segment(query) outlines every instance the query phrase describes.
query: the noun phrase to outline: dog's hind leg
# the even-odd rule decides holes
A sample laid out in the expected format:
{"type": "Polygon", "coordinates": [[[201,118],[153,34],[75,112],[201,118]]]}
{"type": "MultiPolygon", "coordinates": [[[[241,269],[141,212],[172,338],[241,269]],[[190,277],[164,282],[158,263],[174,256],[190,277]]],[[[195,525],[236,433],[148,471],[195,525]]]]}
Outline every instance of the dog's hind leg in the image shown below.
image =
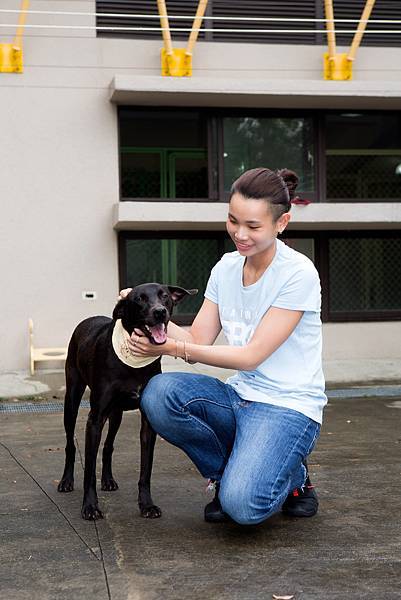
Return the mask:
{"type": "Polygon", "coordinates": [[[66,434],[65,463],[64,473],[57,488],[59,492],[71,492],[74,488],[74,470],[76,449],[74,442],[74,435],[76,420],[81,399],[86,387],[86,384],[81,377],[76,366],[71,364],[67,358],[66,369],[66,390],[64,406],[64,426],[66,434]]]}
{"type": "Polygon", "coordinates": [[[154,449],[156,438],[156,434],[152,428],[145,414],[141,410],[141,428],[140,433],[141,455],[141,459],[140,478],[138,484],[139,493],[138,498],[139,509],[142,517],[149,518],[157,518],[161,516],[161,509],[153,503],[150,490],[150,484],[153,461],[154,449]]]}
{"type": "Polygon", "coordinates": [[[102,466],[101,489],[105,491],[114,491],[118,489],[118,484],[114,479],[112,473],[112,456],[114,448],[114,441],[122,420],[123,411],[120,409],[114,409],[109,418],[109,422],[108,433],[103,447],[102,462],[102,466]]]}

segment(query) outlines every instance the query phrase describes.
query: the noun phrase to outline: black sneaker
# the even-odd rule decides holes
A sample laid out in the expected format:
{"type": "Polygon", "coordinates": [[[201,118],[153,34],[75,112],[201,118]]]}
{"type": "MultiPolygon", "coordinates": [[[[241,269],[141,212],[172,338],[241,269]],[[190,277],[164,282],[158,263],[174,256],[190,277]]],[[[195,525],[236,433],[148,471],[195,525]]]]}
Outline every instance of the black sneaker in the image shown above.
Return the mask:
{"type": "Polygon", "coordinates": [[[213,500],[205,506],[204,513],[204,518],[206,522],[216,523],[227,522],[233,521],[222,509],[218,496],[220,486],[218,482],[209,482],[209,488],[214,485],[215,491],[215,496],[213,500]]]}
{"type": "Polygon", "coordinates": [[[312,517],[318,512],[318,498],[313,485],[312,485],[308,475],[305,484],[302,488],[297,488],[288,495],[282,507],[282,511],[289,516],[298,517],[312,517]]]}

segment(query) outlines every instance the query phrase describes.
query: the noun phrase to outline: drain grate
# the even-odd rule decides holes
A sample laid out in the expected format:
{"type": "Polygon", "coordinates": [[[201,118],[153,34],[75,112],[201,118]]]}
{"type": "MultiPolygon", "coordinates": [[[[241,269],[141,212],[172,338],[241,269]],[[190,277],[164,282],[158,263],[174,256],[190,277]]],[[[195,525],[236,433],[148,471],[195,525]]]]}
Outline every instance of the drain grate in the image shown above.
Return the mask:
{"type": "Polygon", "coordinates": [[[386,397],[401,396],[401,385],[387,385],[385,386],[370,386],[341,389],[327,390],[326,393],[328,398],[351,398],[378,397],[386,397]]]}
{"type": "MultiPolygon", "coordinates": [[[[58,412],[62,412],[64,408],[64,402],[48,402],[44,403],[26,402],[19,402],[14,404],[6,403],[0,403],[0,413],[41,413],[58,412]]],[[[88,400],[84,400],[80,402],[80,407],[85,408],[90,408],[90,404],[88,400]]]]}

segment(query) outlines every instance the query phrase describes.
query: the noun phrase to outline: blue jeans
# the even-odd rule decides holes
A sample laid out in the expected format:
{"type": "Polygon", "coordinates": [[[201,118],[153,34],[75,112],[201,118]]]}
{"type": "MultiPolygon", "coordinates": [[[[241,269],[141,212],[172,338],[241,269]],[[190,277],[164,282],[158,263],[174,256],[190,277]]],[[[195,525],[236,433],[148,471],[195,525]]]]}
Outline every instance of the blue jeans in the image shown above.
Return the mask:
{"type": "Polygon", "coordinates": [[[224,511],[240,524],[255,524],[260,523],[279,510],[289,492],[305,483],[306,471],[302,462],[312,450],[320,431],[320,425],[306,416],[294,410],[263,403],[246,401],[240,398],[232,387],[212,377],[187,373],[174,372],[157,375],[150,380],[142,395],[141,406],[155,431],[168,441],[183,450],[190,458],[203,476],[220,482],[219,499],[224,511]]]}

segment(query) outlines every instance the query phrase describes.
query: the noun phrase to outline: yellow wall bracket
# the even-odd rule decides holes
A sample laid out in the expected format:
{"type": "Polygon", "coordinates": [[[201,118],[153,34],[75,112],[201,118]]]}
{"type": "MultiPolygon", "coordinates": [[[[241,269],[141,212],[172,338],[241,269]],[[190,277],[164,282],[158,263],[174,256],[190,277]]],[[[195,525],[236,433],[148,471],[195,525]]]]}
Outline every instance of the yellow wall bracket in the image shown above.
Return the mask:
{"type": "Polygon", "coordinates": [[[352,68],[355,58],[356,52],[360,44],[368,21],[374,6],[376,0],[367,0],[350,48],[349,52],[340,54],[336,52],[335,27],[333,5],[333,0],[325,0],[325,7],[328,43],[328,51],[324,55],[324,80],[334,80],[339,81],[352,79],[352,68]]]}
{"type": "Polygon", "coordinates": [[[347,53],[337,53],[331,57],[327,51],[324,55],[324,80],[352,80],[352,67],[353,61],[349,59],[347,53]]]}
{"type": "Polygon", "coordinates": [[[187,55],[184,48],[173,49],[171,54],[167,54],[166,48],[161,48],[161,71],[163,76],[172,76],[176,77],[187,76],[192,76],[192,55],[187,55]]]}
{"type": "Polygon", "coordinates": [[[0,43],[0,73],[23,73],[23,58],[22,39],[23,31],[26,19],[26,12],[29,7],[29,0],[22,0],[21,11],[19,17],[19,21],[16,35],[12,43],[0,43]]]}
{"type": "Polygon", "coordinates": [[[174,49],[172,45],[171,37],[165,0],[158,0],[158,7],[162,31],[164,46],[161,51],[161,75],[166,76],[180,77],[187,76],[192,76],[192,55],[194,46],[198,36],[204,14],[207,6],[208,0],[199,0],[196,16],[195,16],[186,48],[180,48],[174,49]]]}
{"type": "Polygon", "coordinates": [[[18,47],[13,43],[0,43],[0,73],[23,73],[23,57],[22,48],[18,47]]]}

